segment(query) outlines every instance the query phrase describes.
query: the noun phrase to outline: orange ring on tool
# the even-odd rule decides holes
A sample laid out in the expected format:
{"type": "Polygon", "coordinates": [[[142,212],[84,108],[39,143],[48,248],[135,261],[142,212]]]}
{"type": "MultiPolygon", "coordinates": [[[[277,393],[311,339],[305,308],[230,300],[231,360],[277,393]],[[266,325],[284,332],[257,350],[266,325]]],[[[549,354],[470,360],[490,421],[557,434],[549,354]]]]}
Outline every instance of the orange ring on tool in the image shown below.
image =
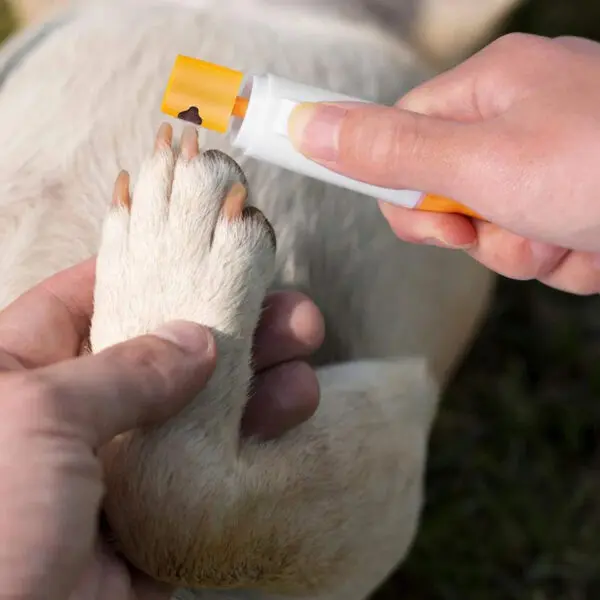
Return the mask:
{"type": "Polygon", "coordinates": [[[453,200],[441,196],[430,194],[425,194],[420,202],[416,207],[418,210],[430,212],[460,214],[481,220],[485,220],[474,211],[463,205],[453,200]]]}

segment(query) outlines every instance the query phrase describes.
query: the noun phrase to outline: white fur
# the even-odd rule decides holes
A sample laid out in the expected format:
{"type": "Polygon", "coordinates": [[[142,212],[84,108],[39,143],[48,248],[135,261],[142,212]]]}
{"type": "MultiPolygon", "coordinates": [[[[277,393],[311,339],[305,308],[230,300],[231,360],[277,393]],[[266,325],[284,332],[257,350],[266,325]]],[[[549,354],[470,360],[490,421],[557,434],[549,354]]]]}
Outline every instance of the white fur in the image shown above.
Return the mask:
{"type": "Polygon", "coordinates": [[[223,149],[239,160],[248,180],[252,201],[272,223],[279,243],[275,257],[267,243],[266,225],[257,219],[229,223],[217,217],[227,181],[243,180],[234,162],[223,159],[219,169],[202,157],[189,165],[168,154],[147,157],[160,121],[160,99],[176,54],[183,53],[248,71],[268,72],[388,104],[431,73],[406,43],[383,30],[377,20],[335,17],[299,1],[293,6],[206,0],[191,7],[106,1],[88,3],[63,22],[13,40],[0,57],[0,65],[12,65],[0,90],[0,129],[5,133],[0,155],[0,307],[48,275],[90,256],[100,247],[92,341],[95,350],[149,330],[169,318],[189,318],[216,328],[221,358],[212,382],[188,410],[163,427],[121,438],[106,451],[109,519],[129,558],[157,576],[201,591],[180,590],[177,598],[229,596],[247,600],[298,595],[305,598],[360,600],[370,593],[405,556],[417,528],[429,431],[438,400],[438,392],[467,345],[489,298],[491,276],[462,253],[406,245],[395,239],[372,200],[238,157],[218,135],[205,134],[202,146],[223,149]],[[272,273],[273,287],[305,290],[326,315],[327,337],[316,359],[322,398],[315,418],[278,440],[267,444],[239,440],[239,418],[248,393],[250,339],[272,273]],[[108,210],[114,178],[121,168],[129,169],[136,184],[131,217],[124,210],[108,210]],[[16,66],[14,56],[31,37],[30,46],[16,66]]]}

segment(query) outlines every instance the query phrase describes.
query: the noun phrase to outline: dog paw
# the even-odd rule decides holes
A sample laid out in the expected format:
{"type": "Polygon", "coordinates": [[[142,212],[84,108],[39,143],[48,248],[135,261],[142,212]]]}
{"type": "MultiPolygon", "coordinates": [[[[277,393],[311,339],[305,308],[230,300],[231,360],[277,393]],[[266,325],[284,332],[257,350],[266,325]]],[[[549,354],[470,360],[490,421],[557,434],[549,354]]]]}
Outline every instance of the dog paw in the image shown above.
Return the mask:
{"type": "Polygon", "coordinates": [[[199,151],[196,128],[185,128],[178,148],[173,147],[173,130],[165,123],[158,132],[153,153],[143,164],[132,196],[129,190],[129,176],[124,172],[117,178],[112,206],[105,221],[97,265],[94,318],[91,333],[92,348],[95,352],[126,339],[153,331],[164,322],[175,319],[189,320],[211,327],[216,333],[250,340],[258,319],[261,304],[273,273],[275,237],[270,224],[258,209],[246,205],[248,191],[245,176],[235,161],[222,152],[214,150],[199,151]]]}
{"type": "Polygon", "coordinates": [[[244,174],[234,160],[219,151],[200,152],[195,128],[184,130],[178,149],[173,147],[173,130],[165,124],[159,130],[153,152],[142,167],[131,196],[127,173],[117,177],[113,202],[106,219],[97,262],[95,309],[90,337],[94,353],[132,337],[151,332],[165,322],[176,319],[188,320],[211,327],[217,345],[218,363],[206,387],[177,416],[163,424],[119,436],[100,452],[105,468],[106,494],[104,508],[117,548],[139,569],[158,579],[172,583],[198,584],[204,580],[202,540],[207,538],[208,512],[217,517],[215,507],[222,507],[231,487],[223,490],[224,478],[237,469],[241,417],[248,397],[252,374],[250,362],[253,334],[259,318],[262,303],[274,271],[275,238],[271,226],[259,210],[246,205],[248,192],[244,174]]]}

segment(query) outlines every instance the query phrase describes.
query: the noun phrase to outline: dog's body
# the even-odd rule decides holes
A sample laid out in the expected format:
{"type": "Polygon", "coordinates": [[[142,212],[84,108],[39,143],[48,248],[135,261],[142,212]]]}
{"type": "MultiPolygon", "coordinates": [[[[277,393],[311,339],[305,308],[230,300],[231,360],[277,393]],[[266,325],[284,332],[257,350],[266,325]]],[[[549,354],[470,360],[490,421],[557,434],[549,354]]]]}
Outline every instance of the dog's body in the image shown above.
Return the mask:
{"type": "Polygon", "coordinates": [[[212,326],[221,334],[219,367],[208,389],[183,416],[156,432],[133,437],[109,454],[107,515],[128,556],[139,567],[164,580],[204,590],[179,594],[208,598],[223,593],[245,599],[298,595],[308,598],[362,600],[401,562],[413,537],[419,514],[428,435],[440,389],[468,343],[489,296],[491,276],[462,253],[405,245],[393,237],[374,201],[239,157],[221,136],[206,135],[202,145],[223,149],[238,159],[249,181],[252,203],[266,215],[278,236],[273,288],[296,288],[310,294],[326,317],[327,336],[317,359],[323,401],[314,419],[282,439],[265,445],[238,439],[239,416],[249,388],[248,345],[271,268],[268,250],[258,251],[259,228],[250,228],[243,240],[225,231],[216,261],[207,257],[217,251],[197,242],[205,233],[202,223],[186,237],[182,232],[200,205],[216,207],[236,173],[233,164],[199,165],[182,201],[189,219],[160,243],[179,251],[156,253],[157,237],[143,217],[144,195],[183,175],[164,170],[151,160],[139,171],[160,121],[160,100],[175,56],[181,53],[251,72],[270,72],[318,86],[388,104],[432,73],[409,47],[383,27],[378,8],[396,6],[384,0],[349,0],[341,12],[333,0],[319,10],[316,3],[205,1],[140,3],[85,2],[80,9],[13,38],[0,55],[3,78],[0,93],[0,127],[5,140],[0,152],[0,308],[44,278],[96,253],[116,173],[123,167],[139,180],[134,203],[141,226],[128,242],[148,263],[114,252],[119,242],[108,224],[100,254],[92,339],[94,351],[145,331],[168,318],[191,318],[212,326]],[[241,273],[223,280],[235,257],[241,273]],[[197,291],[221,280],[211,296],[197,291]],[[261,275],[243,279],[250,268],[261,275]]]}

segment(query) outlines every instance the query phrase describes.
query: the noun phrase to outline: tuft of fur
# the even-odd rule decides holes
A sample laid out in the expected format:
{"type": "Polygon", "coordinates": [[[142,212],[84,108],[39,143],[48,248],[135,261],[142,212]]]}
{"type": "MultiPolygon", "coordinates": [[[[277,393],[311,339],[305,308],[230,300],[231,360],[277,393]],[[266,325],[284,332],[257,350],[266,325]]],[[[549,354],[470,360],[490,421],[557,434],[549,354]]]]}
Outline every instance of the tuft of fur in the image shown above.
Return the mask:
{"type": "Polygon", "coordinates": [[[164,425],[119,437],[104,452],[107,469],[106,513],[123,552],[135,564],[154,577],[182,586],[176,598],[271,600],[293,595],[316,600],[362,600],[403,560],[418,526],[429,432],[442,386],[466,348],[487,305],[493,277],[463,253],[401,244],[392,234],[373,200],[241,157],[222,136],[202,132],[202,157],[187,163],[174,151],[149,155],[148,149],[161,120],[160,101],[176,54],[187,54],[250,72],[268,72],[388,105],[433,72],[411,43],[418,21],[409,3],[370,0],[341,2],[198,0],[86,0],[54,21],[23,31],[1,51],[0,125],[6,136],[0,152],[0,308],[46,276],[99,252],[92,343],[96,350],[144,332],[170,318],[189,318],[215,328],[221,356],[216,374],[190,408],[164,425]],[[239,419],[249,391],[251,338],[266,289],[296,289],[310,294],[326,317],[326,340],[315,359],[323,399],[313,419],[269,444],[239,438],[239,419]],[[236,183],[251,190],[254,210],[232,223],[220,217],[224,199],[236,183]],[[112,182],[120,169],[128,169],[136,183],[130,212],[110,206],[112,182]],[[404,29],[389,27],[393,19],[408,20],[404,29]],[[277,251],[273,253],[272,230],[277,235],[277,251]]]}

